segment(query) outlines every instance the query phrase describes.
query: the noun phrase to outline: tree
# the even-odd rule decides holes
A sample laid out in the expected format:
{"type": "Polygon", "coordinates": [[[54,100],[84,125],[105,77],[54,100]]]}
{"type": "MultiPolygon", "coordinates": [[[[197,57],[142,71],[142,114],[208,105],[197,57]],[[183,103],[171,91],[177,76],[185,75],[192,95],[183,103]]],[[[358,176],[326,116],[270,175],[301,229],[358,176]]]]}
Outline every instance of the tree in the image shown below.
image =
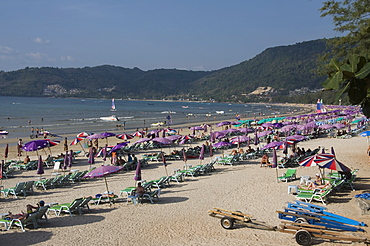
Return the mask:
{"type": "Polygon", "coordinates": [[[335,26],[334,30],[345,33],[344,36],[335,38],[329,41],[331,48],[330,53],[326,54],[326,58],[329,56],[333,57],[328,66],[328,78],[323,85],[328,89],[339,90],[339,96],[346,92],[351,104],[361,105],[365,116],[370,117],[370,95],[369,91],[370,85],[370,62],[369,58],[370,42],[370,0],[347,0],[339,1],[331,0],[325,2],[323,7],[321,8],[322,16],[326,16],[331,15],[335,26]]]}
{"type": "Polygon", "coordinates": [[[343,36],[329,40],[328,44],[331,46],[331,50],[330,54],[335,58],[339,58],[339,60],[345,59],[354,54],[364,56],[369,54],[370,46],[370,0],[343,0],[341,1],[331,0],[323,2],[323,7],[320,9],[322,17],[332,16],[335,27],[334,30],[344,34],[343,36]]]}

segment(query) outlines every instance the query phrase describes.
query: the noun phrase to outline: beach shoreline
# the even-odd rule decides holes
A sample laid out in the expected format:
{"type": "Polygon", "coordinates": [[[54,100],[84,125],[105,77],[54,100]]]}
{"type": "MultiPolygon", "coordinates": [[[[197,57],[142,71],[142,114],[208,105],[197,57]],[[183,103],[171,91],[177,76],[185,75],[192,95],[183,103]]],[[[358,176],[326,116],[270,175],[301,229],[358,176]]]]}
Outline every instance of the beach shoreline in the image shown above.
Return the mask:
{"type": "MultiPolygon", "coordinates": [[[[115,204],[90,205],[90,212],[84,210],[84,214],[71,217],[67,214],[62,216],[56,216],[52,213],[48,214],[49,223],[41,222],[39,229],[29,229],[23,234],[18,227],[2,233],[2,243],[20,245],[54,245],[58,244],[69,245],[85,245],[93,243],[100,245],[137,245],[138,241],[145,245],[291,245],[295,243],[293,235],[272,231],[259,230],[242,227],[232,230],[226,230],[221,227],[219,220],[208,215],[207,211],[215,207],[247,213],[252,215],[254,219],[275,227],[280,223],[276,211],[281,209],[289,202],[294,202],[295,196],[287,193],[288,185],[299,185],[299,179],[291,182],[276,182],[276,177],[286,171],[281,169],[260,168],[260,159],[244,160],[235,166],[215,165],[215,171],[208,174],[195,177],[187,177],[185,181],[180,183],[172,182],[170,187],[163,189],[158,200],[155,199],[153,204],[145,202],[136,206],[131,203],[126,203],[125,197],[119,197],[115,204]]],[[[330,197],[327,207],[330,211],[370,224],[369,215],[362,215],[355,202],[354,195],[370,190],[369,171],[367,148],[367,139],[359,136],[347,139],[320,138],[298,143],[299,147],[315,149],[319,146],[329,153],[332,146],[335,150],[338,159],[353,169],[359,169],[354,191],[346,189],[330,197]]],[[[98,178],[44,191],[38,190],[33,194],[26,197],[12,198],[0,198],[1,204],[0,213],[24,211],[27,204],[35,204],[42,199],[47,203],[68,203],[79,197],[101,195],[105,190],[104,178],[98,178]]],[[[162,162],[150,162],[148,166],[142,168],[142,177],[146,180],[153,180],[172,173],[177,169],[183,169],[185,163],[181,160],[172,160],[167,162],[167,167],[164,167],[162,162]]],[[[109,190],[118,195],[121,190],[135,185],[135,170],[109,175],[107,179],[109,190]]],[[[15,177],[2,180],[2,185],[6,188],[11,187],[20,182],[40,179],[35,170],[16,172],[15,177]]],[[[213,157],[206,154],[204,160],[188,159],[186,164],[195,166],[201,163],[208,163],[215,157],[230,153],[231,149],[223,151],[217,151],[213,157]]],[[[86,170],[91,167],[86,156],[79,155],[70,169],[86,170]]],[[[314,176],[318,169],[297,167],[297,176],[307,175],[314,176]]],[[[191,134],[188,124],[175,127],[184,135],[191,134]]],[[[63,153],[63,143],[51,148],[53,154],[63,153]]],[[[15,146],[10,146],[9,159],[18,159],[15,146]]],[[[135,152],[139,159],[146,153],[158,153],[159,149],[135,152]]],[[[96,167],[109,163],[109,159],[105,161],[96,157],[96,163],[91,166],[96,167]]],[[[44,178],[53,177],[53,168],[45,168],[44,178]]],[[[123,141],[111,136],[107,141],[110,146],[123,141]]],[[[75,151],[82,150],[78,145],[68,146],[75,151]]],[[[319,245],[338,245],[338,243],[324,242],[319,245]]],[[[162,149],[167,153],[171,152],[173,147],[162,149]]],[[[283,156],[282,150],[278,150],[279,159],[283,156]]],[[[36,153],[30,152],[32,159],[36,158],[36,153]]],[[[195,142],[192,147],[206,142],[195,142]]],[[[358,234],[369,237],[367,232],[358,234]]],[[[221,130],[221,127],[214,127],[213,130],[221,130]]],[[[0,144],[5,143],[5,139],[1,139],[0,144]]],[[[69,143],[74,136],[68,137],[69,143]]],[[[23,159],[28,152],[23,152],[23,159]]],[[[137,141],[137,137],[130,142],[137,141]]],[[[199,124],[212,122],[199,122],[199,124]]]]}

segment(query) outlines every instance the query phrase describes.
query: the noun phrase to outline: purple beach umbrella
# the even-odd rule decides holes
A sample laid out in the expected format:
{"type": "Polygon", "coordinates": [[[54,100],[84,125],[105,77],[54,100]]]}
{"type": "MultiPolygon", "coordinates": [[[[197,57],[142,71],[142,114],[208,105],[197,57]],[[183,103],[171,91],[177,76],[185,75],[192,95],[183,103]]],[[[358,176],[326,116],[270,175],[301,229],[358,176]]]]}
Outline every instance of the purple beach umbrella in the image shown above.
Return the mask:
{"type": "Polygon", "coordinates": [[[108,185],[106,178],[107,175],[119,172],[119,171],[123,170],[123,167],[119,166],[107,166],[103,165],[91,171],[85,175],[84,174],[84,178],[93,178],[104,177],[107,192],[109,192],[108,185]]]}
{"type": "Polygon", "coordinates": [[[128,141],[126,142],[119,143],[116,145],[110,150],[108,154],[112,154],[111,153],[118,150],[127,145],[129,145],[127,144],[131,142],[128,141]]]}

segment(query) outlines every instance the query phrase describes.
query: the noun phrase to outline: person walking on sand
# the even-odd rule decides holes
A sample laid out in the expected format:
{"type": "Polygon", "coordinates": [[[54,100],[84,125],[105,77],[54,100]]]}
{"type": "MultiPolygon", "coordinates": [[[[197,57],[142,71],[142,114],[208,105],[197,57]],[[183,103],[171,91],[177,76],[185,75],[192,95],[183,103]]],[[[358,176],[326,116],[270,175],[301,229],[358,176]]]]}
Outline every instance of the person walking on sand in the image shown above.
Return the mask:
{"type": "Polygon", "coordinates": [[[64,151],[68,151],[68,148],[67,137],[65,137],[64,142],[64,151]]]}

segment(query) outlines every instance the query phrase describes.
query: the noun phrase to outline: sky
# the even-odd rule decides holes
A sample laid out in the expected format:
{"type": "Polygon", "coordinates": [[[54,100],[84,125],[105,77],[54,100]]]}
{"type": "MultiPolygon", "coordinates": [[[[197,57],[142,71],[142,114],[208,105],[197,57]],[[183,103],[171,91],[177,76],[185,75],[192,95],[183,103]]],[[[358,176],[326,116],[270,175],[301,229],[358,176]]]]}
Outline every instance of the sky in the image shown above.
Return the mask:
{"type": "Polygon", "coordinates": [[[29,67],[48,67],[73,68],[92,67],[102,65],[111,65],[129,68],[137,67],[145,71],[164,68],[169,69],[182,69],[196,71],[211,71],[238,64],[254,57],[268,48],[285,45],[290,45],[305,41],[338,36],[339,34],[333,31],[334,26],[330,17],[320,17],[321,0],[193,0],[63,0],[1,0],[0,21],[0,71],[12,71],[29,67]]]}

